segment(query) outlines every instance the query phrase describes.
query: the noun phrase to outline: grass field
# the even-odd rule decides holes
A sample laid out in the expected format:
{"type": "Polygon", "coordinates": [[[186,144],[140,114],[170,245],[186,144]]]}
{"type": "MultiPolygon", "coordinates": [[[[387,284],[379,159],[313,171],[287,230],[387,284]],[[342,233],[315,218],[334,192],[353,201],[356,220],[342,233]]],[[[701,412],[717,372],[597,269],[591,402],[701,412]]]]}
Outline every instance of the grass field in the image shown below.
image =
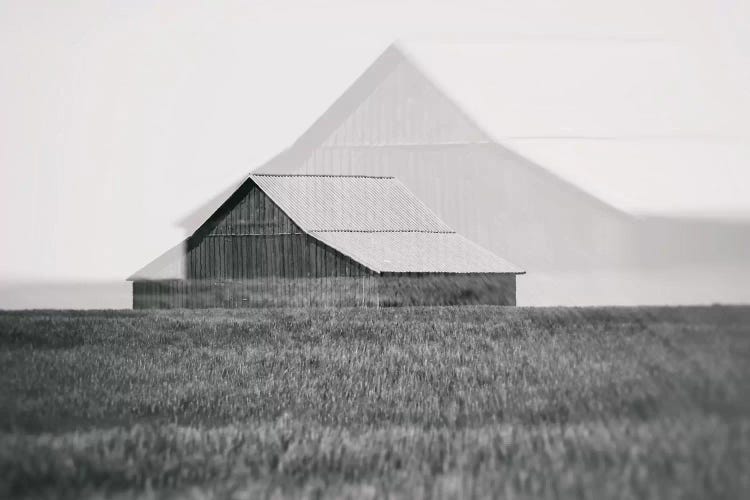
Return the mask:
{"type": "Polygon", "coordinates": [[[151,498],[361,497],[416,498],[750,498],[750,306],[748,307],[536,309],[480,307],[396,309],[119,312],[0,312],[0,496],[151,498]]]}

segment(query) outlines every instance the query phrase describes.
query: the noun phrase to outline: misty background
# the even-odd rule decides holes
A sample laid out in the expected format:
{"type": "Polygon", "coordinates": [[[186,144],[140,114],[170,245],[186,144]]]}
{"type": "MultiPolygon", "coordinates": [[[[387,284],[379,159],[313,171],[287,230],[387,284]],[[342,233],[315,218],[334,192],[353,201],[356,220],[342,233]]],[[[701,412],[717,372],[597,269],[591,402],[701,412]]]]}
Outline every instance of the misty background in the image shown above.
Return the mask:
{"type": "MultiPolygon", "coordinates": [[[[750,7],[742,1],[674,0],[613,2],[571,1],[358,2],[348,1],[313,2],[40,2],[0,1],[0,244],[0,307],[130,307],[130,285],[124,277],[185,237],[177,222],[196,207],[295,141],[393,40],[403,40],[441,75],[464,75],[469,60],[457,51],[447,58],[434,59],[435,46],[502,44],[511,53],[543,52],[572,42],[605,53],[633,46],[669,50],[685,59],[675,58],[675,68],[692,67],[695,108],[681,110],[696,127],[689,130],[670,129],[657,115],[647,117],[644,137],[629,130],[612,132],[581,121],[570,131],[564,131],[566,106],[536,109],[536,122],[523,107],[504,117],[503,138],[541,143],[533,159],[543,164],[567,157],[557,174],[609,190],[625,210],[731,219],[750,219],[750,197],[746,196],[750,98],[750,7]],[[594,171],[566,147],[566,135],[602,140],[623,139],[653,147],[654,141],[691,141],[684,167],[667,169],[648,164],[640,175],[618,175],[632,166],[622,154],[607,171],[594,171]],[[702,155],[704,143],[719,144],[725,159],[702,155]],[[539,123],[561,123],[557,129],[539,128],[539,123]]],[[[568,60],[572,67],[586,67],[586,59],[568,60]]],[[[471,81],[455,81],[454,87],[473,85],[471,81]]],[[[524,93],[524,85],[516,85],[511,92],[524,93]]],[[[482,99],[464,106],[481,108],[482,99]]]]}

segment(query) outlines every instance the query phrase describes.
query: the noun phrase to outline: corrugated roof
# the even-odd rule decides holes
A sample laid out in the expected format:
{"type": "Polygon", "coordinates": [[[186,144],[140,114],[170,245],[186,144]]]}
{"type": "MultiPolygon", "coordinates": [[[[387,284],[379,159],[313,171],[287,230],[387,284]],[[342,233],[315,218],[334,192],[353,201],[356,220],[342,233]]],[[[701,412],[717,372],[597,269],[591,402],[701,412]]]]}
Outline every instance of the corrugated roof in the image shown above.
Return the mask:
{"type": "Polygon", "coordinates": [[[328,245],[377,272],[459,273],[524,273],[521,269],[456,233],[390,232],[313,232],[312,235],[328,245]]]}
{"type": "Polygon", "coordinates": [[[251,175],[252,180],[293,220],[306,232],[325,231],[399,231],[454,232],[417,198],[399,181],[392,177],[279,175],[251,175]]]}
{"type": "Polygon", "coordinates": [[[252,180],[302,229],[326,244],[377,272],[466,273],[523,273],[519,268],[457,234],[399,181],[392,177],[314,175],[251,175],[252,180]]]}
{"type": "MultiPolygon", "coordinates": [[[[376,272],[447,273],[524,273],[519,268],[456,233],[398,180],[393,177],[315,175],[253,174],[249,178],[303,230],[324,243],[376,272]]],[[[184,243],[170,250],[131,276],[130,280],[159,279],[181,279],[185,277],[184,257],[186,249],[184,243]]]]}

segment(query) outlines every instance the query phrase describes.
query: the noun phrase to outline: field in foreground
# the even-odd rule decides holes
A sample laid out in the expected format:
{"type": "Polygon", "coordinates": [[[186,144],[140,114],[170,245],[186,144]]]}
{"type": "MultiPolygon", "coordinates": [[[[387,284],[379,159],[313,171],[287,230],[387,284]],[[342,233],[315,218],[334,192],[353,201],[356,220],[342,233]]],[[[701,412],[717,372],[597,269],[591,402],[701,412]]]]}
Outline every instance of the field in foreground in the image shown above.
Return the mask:
{"type": "Polygon", "coordinates": [[[543,309],[461,307],[376,310],[313,310],[121,312],[25,312],[0,314],[0,496],[248,498],[278,496],[398,497],[619,498],[747,498],[750,491],[750,307],[543,309]]]}

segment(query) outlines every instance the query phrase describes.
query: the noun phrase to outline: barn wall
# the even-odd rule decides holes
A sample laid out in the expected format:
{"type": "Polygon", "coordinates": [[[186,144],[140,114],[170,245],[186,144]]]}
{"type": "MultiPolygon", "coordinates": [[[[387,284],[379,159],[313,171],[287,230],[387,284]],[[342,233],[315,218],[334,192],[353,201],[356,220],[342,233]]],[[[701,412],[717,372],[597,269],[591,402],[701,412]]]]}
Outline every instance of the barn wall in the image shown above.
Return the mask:
{"type": "Polygon", "coordinates": [[[133,309],[191,308],[247,308],[270,307],[370,307],[377,306],[377,284],[375,276],[363,276],[356,277],[285,278],[277,277],[269,277],[265,279],[221,280],[166,280],[142,282],[134,282],[133,291],[133,309]]]}
{"type": "Polygon", "coordinates": [[[274,203],[250,180],[225,206],[188,240],[186,260],[188,280],[227,280],[262,279],[272,277],[292,279],[298,278],[360,276],[370,274],[365,267],[307,235],[274,203]]]}
{"type": "Polygon", "coordinates": [[[173,280],[135,281],[133,288],[133,308],[169,308],[299,306],[350,306],[374,304],[377,298],[369,269],[306,234],[274,203],[252,181],[248,181],[188,240],[185,251],[186,280],[173,280]]]}
{"type": "Polygon", "coordinates": [[[133,309],[172,308],[242,308],[265,307],[383,307],[439,305],[515,305],[516,275],[484,274],[462,275],[389,274],[380,276],[376,275],[306,278],[292,278],[270,277],[266,279],[224,280],[165,280],[133,283],[133,309]]]}

